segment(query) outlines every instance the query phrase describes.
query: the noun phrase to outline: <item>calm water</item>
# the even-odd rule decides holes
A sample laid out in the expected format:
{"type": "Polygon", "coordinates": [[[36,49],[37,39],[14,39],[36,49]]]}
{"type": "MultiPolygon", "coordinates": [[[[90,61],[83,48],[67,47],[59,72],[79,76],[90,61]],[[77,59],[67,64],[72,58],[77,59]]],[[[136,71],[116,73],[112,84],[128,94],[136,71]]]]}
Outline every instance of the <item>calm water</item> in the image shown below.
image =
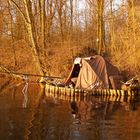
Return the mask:
{"type": "Polygon", "coordinates": [[[140,101],[139,97],[132,98],[114,97],[110,96],[106,97],[95,97],[79,98],[71,99],[67,97],[58,97],[48,93],[45,94],[44,85],[38,85],[33,83],[29,83],[29,85],[22,84],[17,86],[13,83],[10,82],[3,85],[3,81],[1,78],[0,83],[0,140],[24,140],[28,139],[33,140],[140,140],[140,101]],[[26,86],[28,87],[27,92],[26,91],[26,86]]]}

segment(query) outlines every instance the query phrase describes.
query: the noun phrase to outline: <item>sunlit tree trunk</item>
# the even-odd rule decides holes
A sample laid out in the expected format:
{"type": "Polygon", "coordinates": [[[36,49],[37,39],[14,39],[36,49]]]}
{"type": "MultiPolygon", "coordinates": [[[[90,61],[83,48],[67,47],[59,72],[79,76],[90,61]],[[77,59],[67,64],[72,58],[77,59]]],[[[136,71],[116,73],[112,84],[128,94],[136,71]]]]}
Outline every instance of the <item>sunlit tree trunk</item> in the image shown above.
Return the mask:
{"type": "MultiPolygon", "coordinates": [[[[35,32],[36,40],[37,44],[41,43],[39,41],[41,30],[41,26],[40,28],[41,24],[41,19],[40,21],[41,18],[39,14],[41,13],[41,8],[40,4],[41,6],[40,1],[36,0],[34,0],[33,3],[33,8],[34,6],[33,12],[34,20],[35,28],[35,32]]],[[[37,48],[40,54],[40,51],[39,51],[41,47],[39,49],[39,44],[37,48]]]]}
{"type": "Polygon", "coordinates": [[[44,57],[44,53],[45,43],[45,0],[41,0],[41,51],[42,57],[44,57]]]}
{"type": "Polygon", "coordinates": [[[132,4],[132,20],[133,34],[133,46],[135,53],[136,51],[136,43],[135,45],[136,41],[136,28],[135,15],[135,10],[134,1],[136,0],[131,0],[132,4]]]}
{"type": "Polygon", "coordinates": [[[135,11],[135,0],[128,0],[128,16],[129,22],[128,20],[129,24],[129,27],[130,33],[129,37],[132,37],[132,45],[133,49],[132,47],[133,53],[134,58],[135,56],[134,61],[134,67],[136,70],[137,64],[136,59],[137,61],[136,50],[136,26],[135,11]],[[131,29],[133,30],[130,30],[131,29]]]}
{"type": "Polygon", "coordinates": [[[67,37],[68,30],[67,21],[67,14],[68,10],[67,12],[68,8],[67,3],[65,0],[64,7],[64,28],[65,40],[67,37]]]}
{"type": "Polygon", "coordinates": [[[63,10],[62,12],[63,6],[63,0],[56,0],[56,4],[58,16],[60,28],[61,38],[62,43],[64,41],[64,37],[63,26],[63,21],[62,14],[63,10]]]}
{"type": "Polygon", "coordinates": [[[73,0],[70,0],[70,29],[72,35],[73,32],[73,0]]]}
{"type": "Polygon", "coordinates": [[[17,64],[16,55],[15,50],[14,41],[14,37],[13,24],[13,18],[10,8],[10,4],[9,0],[7,1],[8,3],[8,9],[10,16],[10,23],[11,27],[10,25],[11,33],[11,38],[12,42],[11,45],[13,50],[14,64],[14,68],[17,64]]]}
{"type": "Polygon", "coordinates": [[[38,56],[39,52],[37,51],[38,46],[36,36],[36,31],[33,12],[32,10],[33,10],[32,4],[33,4],[31,0],[23,0],[24,5],[25,9],[25,13],[21,10],[19,6],[14,0],[10,0],[10,2],[12,2],[16,7],[20,13],[26,25],[26,27],[28,32],[28,36],[29,44],[32,50],[33,55],[33,59],[35,66],[36,64],[36,69],[38,70],[40,74],[43,74],[43,70],[41,66],[39,55],[38,56]]]}
{"type": "Polygon", "coordinates": [[[45,18],[45,35],[47,39],[49,38],[50,34],[50,30],[53,23],[53,20],[56,10],[55,8],[57,7],[53,6],[54,5],[54,1],[52,0],[47,0],[46,3],[46,9],[45,13],[46,11],[45,18]]]}
{"type": "Polygon", "coordinates": [[[98,54],[101,54],[104,50],[105,52],[105,43],[104,28],[103,14],[104,12],[104,0],[97,0],[98,12],[98,32],[97,30],[98,34],[97,32],[98,40],[98,54]]]}
{"type": "Polygon", "coordinates": [[[34,24],[32,10],[32,4],[30,0],[24,0],[25,7],[26,11],[26,19],[27,19],[26,23],[29,36],[29,38],[31,42],[31,44],[30,44],[32,49],[34,62],[36,65],[37,69],[38,69],[40,74],[43,74],[43,69],[42,71],[41,65],[38,54],[37,49],[37,44],[36,39],[34,35],[34,28],[35,30],[34,24]]]}
{"type": "Polygon", "coordinates": [[[113,51],[115,48],[115,44],[114,40],[115,42],[114,30],[114,26],[113,13],[113,7],[112,9],[113,5],[113,0],[110,0],[110,49],[113,51]]]}

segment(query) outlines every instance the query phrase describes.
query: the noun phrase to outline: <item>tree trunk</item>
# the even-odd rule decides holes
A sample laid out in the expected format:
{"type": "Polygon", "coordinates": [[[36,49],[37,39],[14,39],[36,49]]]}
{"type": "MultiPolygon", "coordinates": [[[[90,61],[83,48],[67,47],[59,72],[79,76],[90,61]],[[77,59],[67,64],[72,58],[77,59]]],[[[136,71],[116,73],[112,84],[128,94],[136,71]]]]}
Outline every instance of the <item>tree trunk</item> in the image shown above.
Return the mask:
{"type": "Polygon", "coordinates": [[[12,44],[11,42],[13,52],[14,62],[14,69],[16,67],[17,63],[15,51],[14,41],[14,37],[13,26],[13,17],[11,13],[10,7],[10,3],[9,0],[8,1],[8,9],[10,16],[11,20],[10,18],[10,22],[11,28],[10,26],[11,30],[11,36],[12,44]]]}
{"type": "Polygon", "coordinates": [[[70,17],[71,15],[70,20],[70,29],[72,35],[73,29],[73,0],[70,0],[70,17]]]}
{"type": "Polygon", "coordinates": [[[63,26],[62,11],[63,7],[63,0],[56,0],[56,4],[58,15],[60,28],[61,39],[62,43],[64,41],[64,37],[63,26]]]}
{"type": "Polygon", "coordinates": [[[131,33],[130,31],[132,38],[132,42],[133,50],[132,48],[134,55],[133,54],[134,58],[134,68],[137,69],[137,62],[136,47],[136,26],[135,11],[135,3],[134,5],[135,1],[136,0],[128,0],[129,9],[130,11],[129,12],[130,16],[129,14],[130,17],[129,18],[130,26],[132,29],[131,33]]]}
{"type": "Polygon", "coordinates": [[[40,61],[37,50],[37,46],[36,39],[34,35],[34,26],[33,17],[32,10],[31,1],[29,0],[24,0],[25,5],[27,22],[26,23],[29,36],[29,38],[31,42],[31,44],[30,44],[32,49],[33,55],[33,60],[36,65],[36,67],[39,71],[40,74],[43,74],[43,70],[42,70],[40,61]]]}
{"type": "Polygon", "coordinates": [[[45,41],[45,0],[41,0],[41,53],[44,60],[44,55],[45,41]]]}
{"type": "Polygon", "coordinates": [[[105,43],[104,28],[103,14],[104,10],[104,0],[97,0],[98,8],[98,32],[97,30],[98,34],[97,32],[98,40],[98,52],[99,56],[104,50],[105,52],[105,43]]]}
{"type": "Polygon", "coordinates": [[[115,47],[114,36],[114,26],[113,23],[114,25],[113,14],[112,1],[114,0],[110,0],[110,50],[114,51],[115,47]]]}

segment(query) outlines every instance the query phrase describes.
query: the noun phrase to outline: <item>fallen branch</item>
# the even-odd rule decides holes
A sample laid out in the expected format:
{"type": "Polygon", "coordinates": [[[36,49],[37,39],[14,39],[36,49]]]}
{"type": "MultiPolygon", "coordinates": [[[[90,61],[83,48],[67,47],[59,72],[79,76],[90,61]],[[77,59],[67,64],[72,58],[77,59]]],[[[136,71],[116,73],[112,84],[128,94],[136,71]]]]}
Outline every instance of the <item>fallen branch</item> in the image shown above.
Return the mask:
{"type": "Polygon", "coordinates": [[[6,73],[10,75],[15,78],[21,78],[22,80],[22,76],[14,74],[13,72],[9,70],[5,67],[1,65],[0,64],[0,69],[3,71],[0,73],[6,73]]]}

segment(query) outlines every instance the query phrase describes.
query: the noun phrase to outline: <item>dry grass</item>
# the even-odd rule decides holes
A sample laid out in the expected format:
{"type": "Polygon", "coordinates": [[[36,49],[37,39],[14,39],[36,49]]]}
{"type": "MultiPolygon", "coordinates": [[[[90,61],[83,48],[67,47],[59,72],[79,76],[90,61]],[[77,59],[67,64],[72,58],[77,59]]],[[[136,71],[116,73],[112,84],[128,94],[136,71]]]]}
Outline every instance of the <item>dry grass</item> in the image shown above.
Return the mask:
{"type": "MultiPolygon", "coordinates": [[[[96,52],[92,47],[80,44],[79,46],[76,44],[69,44],[69,42],[65,42],[64,44],[55,44],[49,48],[46,49],[46,60],[45,58],[46,70],[47,74],[49,74],[55,76],[67,77],[71,69],[74,58],[80,56],[84,57],[89,56],[96,54],[96,52]]],[[[15,67],[14,64],[14,59],[13,50],[11,44],[9,40],[4,39],[4,41],[1,40],[0,53],[0,64],[11,70],[18,72],[29,73],[37,74],[38,72],[32,59],[32,54],[30,49],[24,40],[19,41],[14,44],[16,56],[17,65],[15,67]]],[[[110,57],[110,59],[114,65],[116,65],[121,71],[125,71],[126,72],[128,77],[131,77],[137,75],[139,76],[140,68],[140,64],[139,62],[140,58],[140,54],[139,50],[134,53],[132,53],[132,49],[131,48],[127,49],[117,49],[116,51],[112,51],[110,57]]]]}
{"type": "Polygon", "coordinates": [[[112,51],[111,58],[112,61],[120,70],[121,71],[126,74],[127,77],[131,77],[138,76],[140,79],[140,62],[139,64],[140,58],[140,51],[139,53],[138,49],[139,51],[140,49],[139,47],[136,52],[132,51],[131,47],[130,49],[122,50],[120,50],[113,52],[112,51]]]}
{"type": "Polygon", "coordinates": [[[21,40],[15,43],[14,42],[14,46],[16,57],[16,66],[15,63],[14,54],[12,46],[10,42],[10,41],[5,39],[5,41],[3,42],[1,42],[0,51],[0,64],[4,66],[8,69],[13,71],[27,73],[33,73],[37,71],[33,69],[34,67],[34,65],[32,59],[32,54],[30,48],[29,48],[24,40],[21,40]]]}

